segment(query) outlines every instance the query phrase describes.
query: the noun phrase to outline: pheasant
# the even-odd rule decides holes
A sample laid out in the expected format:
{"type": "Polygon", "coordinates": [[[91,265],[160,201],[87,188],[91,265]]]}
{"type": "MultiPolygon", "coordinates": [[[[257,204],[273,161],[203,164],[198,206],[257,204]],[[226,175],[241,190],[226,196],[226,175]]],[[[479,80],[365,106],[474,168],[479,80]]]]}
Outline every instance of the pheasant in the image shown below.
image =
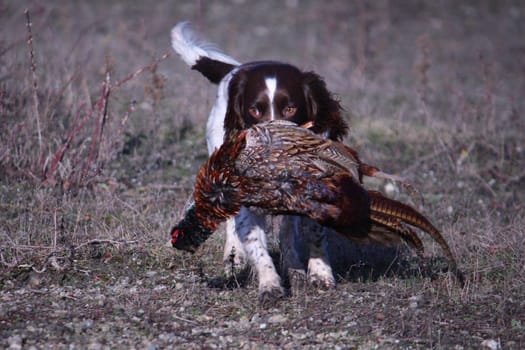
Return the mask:
{"type": "Polygon", "coordinates": [[[424,251],[423,243],[412,228],[417,228],[427,233],[439,244],[449,261],[450,267],[456,272],[456,262],[447,242],[426,217],[411,207],[398,201],[388,198],[379,192],[366,189],[362,183],[363,176],[386,178],[396,180],[401,180],[361,161],[356,151],[340,142],[324,139],[307,129],[310,125],[299,126],[288,121],[276,120],[255,125],[249,129],[241,131],[229,139],[211,155],[198,172],[193,196],[194,201],[181,221],[171,230],[172,244],[175,248],[193,252],[215,231],[220,223],[239,212],[241,206],[261,209],[270,214],[286,214],[308,216],[321,224],[332,228],[338,233],[351,240],[361,243],[377,243],[390,246],[404,241],[420,255],[424,251]]]}

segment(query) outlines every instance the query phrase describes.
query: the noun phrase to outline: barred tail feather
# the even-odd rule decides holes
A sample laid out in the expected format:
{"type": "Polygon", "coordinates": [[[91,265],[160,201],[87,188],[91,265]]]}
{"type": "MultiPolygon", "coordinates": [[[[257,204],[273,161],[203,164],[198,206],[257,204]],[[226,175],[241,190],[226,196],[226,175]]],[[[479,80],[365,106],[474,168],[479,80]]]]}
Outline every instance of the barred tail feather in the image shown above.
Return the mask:
{"type": "MultiPolygon", "coordinates": [[[[449,260],[455,264],[455,259],[447,243],[441,234],[430,222],[427,218],[411,207],[402,203],[388,198],[376,191],[368,191],[370,197],[371,215],[372,221],[376,220],[379,223],[389,227],[398,232],[401,228],[406,229],[405,223],[420,229],[430,235],[440,246],[449,260]]],[[[415,234],[413,232],[409,233],[407,231],[400,235],[406,240],[417,246],[421,245],[420,238],[414,239],[415,234]]]]}
{"type": "Polygon", "coordinates": [[[415,232],[408,226],[403,224],[399,219],[377,212],[372,211],[370,215],[371,221],[375,224],[380,224],[385,226],[394,231],[410,246],[415,249],[419,256],[424,252],[424,247],[422,242],[415,232]]]}

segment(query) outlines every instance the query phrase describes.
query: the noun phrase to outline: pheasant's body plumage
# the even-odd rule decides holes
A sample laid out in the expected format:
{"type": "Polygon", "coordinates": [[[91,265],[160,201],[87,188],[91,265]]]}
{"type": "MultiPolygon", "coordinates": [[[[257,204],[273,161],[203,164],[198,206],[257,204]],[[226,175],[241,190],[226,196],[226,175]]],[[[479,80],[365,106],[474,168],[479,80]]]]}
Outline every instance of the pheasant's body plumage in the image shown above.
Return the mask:
{"type": "Polygon", "coordinates": [[[307,129],[285,121],[274,121],[253,126],[225,142],[221,148],[215,151],[201,168],[197,176],[194,195],[194,205],[189,212],[192,216],[190,221],[187,216],[172,232],[174,247],[193,251],[223,221],[239,212],[241,206],[260,208],[271,214],[290,214],[307,216],[326,226],[332,227],[340,234],[355,241],[366,243],[373,242],[390,245],[403,240],[421,253],[424,245],[411,227],[416,227],[429,234],[442,248],[450,261],[454,264],[454,258],[445,240],[427,218],[409,206],[383,196],[380,192],[366,190],[362,184],[362,176],[386,176],[376,168],[361,162],[356,151],[340,143],[324,139],[307,129]],[[200,228],[191,230],[195,225],[200,228]]]}

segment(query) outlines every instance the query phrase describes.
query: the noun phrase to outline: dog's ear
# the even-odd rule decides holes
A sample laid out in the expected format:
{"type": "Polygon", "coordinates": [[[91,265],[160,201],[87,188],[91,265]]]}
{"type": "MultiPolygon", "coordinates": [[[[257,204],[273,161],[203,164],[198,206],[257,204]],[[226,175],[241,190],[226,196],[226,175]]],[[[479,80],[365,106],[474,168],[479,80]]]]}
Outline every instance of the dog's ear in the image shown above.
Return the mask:
{"type": "Polygon", "coordinates": [[[311,72],[307,72],[303,74],[303,89],[305,97],[307,113],[307,120],[311,121],[315,120],[318,113],[318,107],[316,101],[316,97],[314,92],[317,88],[318,82],[317,82],[320,78],[315,73],[311,72]]]}
{"type": "Polygon", "coordinates": [[[320,76],[313,72],[305,72],[303,75],[303,89],[307,105],[308,120],[313,121],[314,125],[311,129],[316,133],[326,133],[330,139],[340,140],[348,133],[348,126],[342,116],[342,108],[338,100],[333,97],[332,93],[328,90],[324,81],[320,76]]]}
{"type": "MultiPolygon", "coordinates": [[[[244,118],[244,93],[246,81],[246,75],[244,71],[239,71],[234,75],[229,84],[228,91],[228,102],[224,124],[225,126],[225,130],[229,133],[234,134],[238,131],[246,129],[246,122],[244,118]]],[[[225,136],[229,137],[232,135],[227,135],[225,136]]]]}

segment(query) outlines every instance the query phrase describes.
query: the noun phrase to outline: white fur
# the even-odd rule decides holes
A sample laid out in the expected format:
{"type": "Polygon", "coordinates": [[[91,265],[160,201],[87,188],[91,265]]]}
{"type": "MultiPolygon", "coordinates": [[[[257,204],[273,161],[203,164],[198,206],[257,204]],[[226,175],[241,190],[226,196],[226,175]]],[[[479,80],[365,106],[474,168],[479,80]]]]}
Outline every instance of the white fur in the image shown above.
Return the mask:
{"type": "Polygon", "coordinates": [[[266,84],[269,101],[269,103],[271,111],[271,120],[275,120],[274,101],[274,99],[277,83],[275,76],[270,78],[266,78],[265,80],[265,84],[266,84]]]}
{"type": "Polygon", "coordinates": [[[191,67],[196,64],[196,63],[200,57],[206,57],[235,65],[239,65],[240,63],[231,57],[223,53],[219,50],[214,45],[199,38],[189,26],[189,22],[185,21],[177,24],[171,31],[171,40],[173,49],[179,54],[183,61],[191,67]]]}
{"type": "Polygon", "coordinates": [[[224,123],[228,102],[228,87],[233,74],[238,70],[235,69],[222,79],[219,85],[215,102],[210,112],[206,127],[206,136],[208,151],[210,155],[214,150],[222,145],[224,138],[224,123]]]}
{"type": "Polygon", "coordinates": [[[235,219],[237,234],[243,244],[246,253],[250,261],[255,268],[259,279],[259,294],[267,292],[271,293],[277,291],[282,294],[281,280],[276,270],[267,248],[266,234],[264,230],[265,222],[265,217],[257,215],[246,208],[242,207],[239,214],[235,219]]]}

